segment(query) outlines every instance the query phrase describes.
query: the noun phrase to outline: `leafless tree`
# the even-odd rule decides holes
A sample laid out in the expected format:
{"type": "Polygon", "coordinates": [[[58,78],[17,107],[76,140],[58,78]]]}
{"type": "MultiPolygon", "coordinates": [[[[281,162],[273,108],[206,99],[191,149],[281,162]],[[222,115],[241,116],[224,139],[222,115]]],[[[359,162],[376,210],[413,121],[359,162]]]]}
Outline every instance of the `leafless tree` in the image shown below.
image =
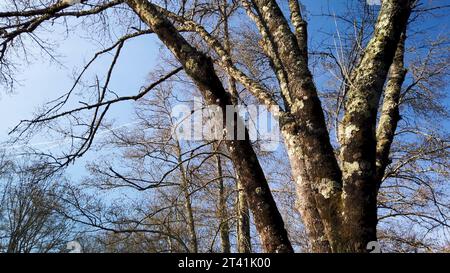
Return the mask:
{"type": "Polygon", "coordinates": [[[57,252],[64,251],[66,244],[74,235],[72,223],[65,221],[63,217],[56,211],[64,210],[64,204],[58,202],[57,196],[60,192],[61,181],[56,181],[62,178],[56,176],[48,177],[39,172],[45,171],[40,168],[36,168],[32,166],[22,166],[17,163],[8,165],[8,170],[0,176],[1,183],[0,228],[0,251],[9,253],[52,252],[57,252]]]}

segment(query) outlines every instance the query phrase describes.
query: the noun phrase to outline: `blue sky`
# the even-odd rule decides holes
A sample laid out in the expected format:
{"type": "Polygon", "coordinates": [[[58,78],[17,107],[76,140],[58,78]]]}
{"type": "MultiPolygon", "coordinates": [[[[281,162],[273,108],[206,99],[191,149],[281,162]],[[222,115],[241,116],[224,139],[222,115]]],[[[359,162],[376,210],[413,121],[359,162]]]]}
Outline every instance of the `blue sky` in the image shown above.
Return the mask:
{"type": "MultiPolygon", "coordinates": [[[[8,132],[22,120],[32,118],[38,109],[47,102],[58,97],[69,90],[74,82],[73,77],[75,71],[79,73],[95,52],[103,48],[83,38],[86,33],[79,26],[77,31],[68,37],[60,39],[54,37],[65,37],[64,33],[58,29],[48,37],[57,41],[58,45],[55,52],[61,65],[49,59],[47,54],[32,49],[33,57],[30,63],[20,65],[16,76],[18,83],[12,94],[0,86],[0,114],[3,118],[0,124],[0,141],[5,141],[9,139],[8,132]]],[[[153,36],[144,36],[133,39],[126,43],[123,49],[123,53],[119,59],[110,86],[113,91],[120,95],[131,95],[136,94],[140,87],[146,84],[148,75],[157,64],[160,45],[153,36]]],[[[133,104],[126,102],[112,106],[108,116],[108,120],[115,120],[119,125],[128,123],[133,111],[133,104]]],[[[88,71],[86,79],[91,80],[97,73],[101,79],[106,72],[112,60],[112,55],[102,55],[92,66],[88,71]]],[[[76,177],[82,177],[84,173],[84,163],[88,160],[95,158],[89,152],[87,156],[69,168],[69,175],[76,177]]],[[[49,144],[49,139],[38,138],[30,142],[34,144],[44,143],[35,147],[46,148],[49,144]]],[[[58,139],[56,145],[54,150],[58,150],[58,139]]],[[[1,146],[8,147],[9,143],[1,146]]],[[[76,101],[68,105],[75,105],[76,101]]],[[[43,38],[47,38],[44,34],[43,38]]]]}
{"type": "MultiPolygon", "coordinates": [[[[43,55],[43,61],[37,60],[28,65],[21,66],[17,76],[19,84],[13,93],[2,92],[0,100],[0,115],[7,117],[0,125],[0,138],[5,140],[8,131],[22,119],[30,118],[36,108],[68,91],[73,83],[72,74],[74,67],[78,72],[83,67],[94,51],[92,44],[78,37],[72,37],[59,43],[58,51],[62,56],[60,61],[64,66],[48,61],[47,56],[43,55]]],[[[134,94],[145,82],[148,74],[156,64],[156,60],[159,47],[147,36],[134,39],[126,44],[124,48],[126,53],[121,56],[111,84],[113,90],[121,94],[134,94]]],[[[90,71],[102,75],[106,70],[111,60],[111,56],[106,56],[96,63],[90,71]]],[[[122,110],[131,110],[125,103],[121,105],[122,110]]]]}
{"type": "MultiPolygon", "coordinates": [[[[7,93],[4,88],[0,86],[0,116],[5,117],[0,124],[0,141],[8,138],[7,132],[21,120],[30,118],[37,108],[50,100],[55,98],[70,89],[73,82],[72,75],[74,69],[79,72],[98,47],[82,38],[85,34],[85,30],[79,28],[76,32],[65,39],[56,39],[58,44],[56,53],[60,56],[59,61],[65,65],[63,66],[49,60],[48,56],[34,49],[34,56],[29,64],[20,65],[16,77],[19,83],[13,94],[7,93]]],[[[134,94],[145,82],[147,76],[158,63],[158,55],[160,46],[159,42],[149,36],[137,38],[126,43],[124,50],[114,74],[113,81],[111,85],[113,90],[122,94],[134,94]]],[[[131,113],[132,108],[126,102],[114,107],[113,118],[123,118],[131,113]]],[[[93,73],[104,74],[111,60],[111,56],[102,59],[89,71],[93,73]]],[[[326,7],[328,1],[311,1],[304,1],[309,10],[319,10],[326,7]]],[[[311,32],[314,33],[316,29],[326,26],[322,21],[312,17],[310,25],[311,32]]],[[[50,37],[54,38],[64,34],[62,30],[48,35],[40,35],[44,38],[50,37]]]]}

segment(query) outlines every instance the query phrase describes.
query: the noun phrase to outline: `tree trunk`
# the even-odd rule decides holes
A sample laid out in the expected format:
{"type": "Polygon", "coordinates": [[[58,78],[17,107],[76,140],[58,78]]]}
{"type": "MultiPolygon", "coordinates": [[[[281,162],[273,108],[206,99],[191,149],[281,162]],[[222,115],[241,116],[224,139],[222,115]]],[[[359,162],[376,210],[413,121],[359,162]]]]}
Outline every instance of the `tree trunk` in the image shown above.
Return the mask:
{"type": "MultiPolygon", "coordinates": [[[[237,249],[239,253],[251,253],[250,221],[249,210],[248,203],[244,188],[237,172],[235,172],[236,184],[237,198],[236,202],[237,228],[237,249]]],[[[229,22],[228,5],[227,0],[225,0],[222,6],[221,12],[222,18],[224,22],[224,49],[232,59],[231,40],[229,30],[229,22]]],[[[231,96],[231,100],[234,105],[238,105],[239,101],[238,94],[236,86],[236,81],[232,77],[228,76],[228,91],[231,96]]]]}
{"type": "MultiPolygon", "coordinates": [[[[297,206],[303,221],[311,247],[310,251],[314,252],[325,253],[331,252],[331,248],[329,238],[333,237],[337,237],[337,235],[332,236],[331,233],[337,230],[336,226],[328,226],[328,231],[326,231],[325,226],[326,222],[322,222],[322,218],[319,212],[315,194],[311,185],[311,179],[305,177],[307,174],[303,152],[299,148],[297,144],[299,140],[295,132],[290,126],[284,126],[283,135],[286,141],[286,147],[290,161],[293,176],[295,180],[298,198],[297,206]]],[[[336,207],[330,207],[328,211],[331,212],[336,211],[336,207]]],[[[331,189],[322,189],[322,192],[327,196],[326,190],[333,190],[331,189]]],[[[338,223],[340,219],[336,219],[332,221],[338,223]]],[[[337,213],[334,217],[338,217],[337,213]]]]}
{"type": "Polygon", "coordinates": [[[181,156],[181,149],[180,144],[177,140],[176,144],[177,154],[177,160],[179,165],[179,169],[181,174],[181,185],[184,197],[184,205],[186,222],[188,227],[189,235],[190,238],[189,243],[191,253],[198,253],[198,244],[194,217],[191,200],[191,197],[189,189],[189,181],[186,175],[186,173],[181,156]]]}
{"type": "MultiPolygon", "coordinates": [[[[221,241],[221,248],[223,253],[231,253],[230,246],[229,234],[230,230],[228,221],[227,204],[226,205],[227,198],[227,193],[225,187],[223,178],[222,163],[221,158],[218,153],[216,156],[216,165],[218,181],[219,190],[218,195],[218,201],[217,208],[218,206],[217,214],[219,222],[219,229],[221,241]]],[[[213,150],[219,151],[221,145],[214,145],[215,149],[213,150]]]]}
{"type": "Polygon", "coordinates": [[[393,62],[390,69],[390,76],[384,92],[383,106],[382,107],[381,114],[377,130],[377,144],[376,155],[377,153],[376,164],[377,168],[376,175],[376,180],[379,188],[384,177],[386,168],[389,164],[389,157],[391,145],[393,141],[398,122],[399,122],[400,118],[399,106],[402,86],[407,72],[404,66],[404,49],[406,36],[404,32],[399,43],[397,49],[393,62]]]}
{"type": "Polygon", "coordinates": [[[376,232],[377,220],[377,192],[378,184],[376,180],[376,122],[379,103],[388,71],[393,61],[395,52],[400,39],[401,33],[405,30],[411,10],[412,1],[404,0],[384,0],[375,27],[375,31],[365,50],[364,54],[352,78],[345,106],[346,110],[342,123],[340,156],[342,164],[344,185],[343,206],[343,242],[341,251],[365,251],[368,242],[377,240],[376,232]]]}
{"type": "Polygon", "coordinates": [[[257,26],[265,32],[260,31],[267,44],[272,47],[268,56],[275,61],[280,60],[282,65],[274,67],[285,71],[288,91],[284,93],[287,114],[280,122],[291,164],[293,175],[298,187],[299,201],[299,208],[314,250],[327,252],[327,239],[332,252],[355,252],[366,251],[367,243],[376,239],[377,214],[376,210],[375,155],[376,146],[375,135],[375,125],[380,95],[402,31],[405,27],[411,10],[412,1],[404,0],[399,1],[389,0],[384,1],[379,15],[374,34],[366,49],[365,53],[352,78],[344,115],[340,156],[342,171],[330,142],[320,101],[308,65],[306,24],[301,16],[300,8],[296,0],[289,1],[292,20],[296,34],[292,33],[290,26],[275,0],[253,0],[257,16],[257,26]]]}
{"type": "MultiPolygon", "coordinates": [[[[329,250],[324,240],[338,241],[338,233],[340,225],[339,216],[337,212],[342,188],[342,179],[340,170],[330,142],[322,107],[308,65],[308,57],[305,51],[306,45],[299,47],[299,42],[306,42],[306,30],[298,34],[304,40],[298,40],[291,30],[290,26],[275,0],[254,0],[255,5],[266,28],[273,45],[272,50],[281,61],[286,75],[288,91],[285,95],[287,107],[287,114],[280,122],[281,127],[290,159],[294,178],[298,187],[300,212],[314,249],[324,251],[329,250]],[[322,225],[318,224],[322,220],[322,225]]],[[[297,29],[301,29],[301,22],[296,22],[297,29]]],[[[298,21],[302,19],[297,15],[298,21]]]]}

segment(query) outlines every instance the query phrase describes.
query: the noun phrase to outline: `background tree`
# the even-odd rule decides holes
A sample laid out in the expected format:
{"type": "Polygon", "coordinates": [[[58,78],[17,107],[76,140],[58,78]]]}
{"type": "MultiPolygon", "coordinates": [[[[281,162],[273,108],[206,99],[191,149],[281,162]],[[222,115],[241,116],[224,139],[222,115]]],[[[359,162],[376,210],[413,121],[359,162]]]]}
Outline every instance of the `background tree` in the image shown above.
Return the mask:
{"type": "Polygon", "coordinates": [[[0,226],[0,251],[11,253],[24,253],[39,252],[41,253],[65,251],[66,245],[69,240],[75,236],[76,230],[71,222],[68,222],[57,212],[65,209],[65,204],[60,202],[57,197],[61,191],[61,177],[55,176],[47,177],[45,168],[15,163],[10,163],[6,172],[1,175],[1,185],[0,226]]]}

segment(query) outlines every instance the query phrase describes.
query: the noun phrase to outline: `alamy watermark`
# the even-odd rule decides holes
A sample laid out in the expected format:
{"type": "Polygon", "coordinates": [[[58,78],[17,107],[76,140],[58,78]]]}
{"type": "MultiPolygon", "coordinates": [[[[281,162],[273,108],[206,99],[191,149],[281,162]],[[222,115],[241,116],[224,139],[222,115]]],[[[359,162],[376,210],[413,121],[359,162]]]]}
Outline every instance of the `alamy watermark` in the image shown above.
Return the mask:
{"type": "Polygon", "coordinates": [[[227,105],[224,109],[217,105],[205,105],[201,97],[194,97],[193,105],[185,104],[178,104],[172,109],[171,116],[175,122],[172,131],[173,137],[179,140],[199,141],[228,140],[244,140],[257,141],[263,151],[275,151],[279,145],[280,135],[279,123],[278,118],[279,114],[279,110],[278,106],[268,107],[261,105],[227,105]]]}
{"type": "Polygon", "coordinates": [[[367,4],[370,5],[381,5],[381,0],[367,0],[367,4]]]}
{"type": "Polygon", "coordinates": [[[77,241],[69,241],[66,246],[66,250],[69,250],[69,253],[83,253],[81,244],[77,241]]]}
{"type": "Polygon", "coordinates": [[[371,241],[369,242],[368,243],[366,249],[367,251],[368,249],[369,253],[382,253],[381,246],[378,241],[371,241]]]}

